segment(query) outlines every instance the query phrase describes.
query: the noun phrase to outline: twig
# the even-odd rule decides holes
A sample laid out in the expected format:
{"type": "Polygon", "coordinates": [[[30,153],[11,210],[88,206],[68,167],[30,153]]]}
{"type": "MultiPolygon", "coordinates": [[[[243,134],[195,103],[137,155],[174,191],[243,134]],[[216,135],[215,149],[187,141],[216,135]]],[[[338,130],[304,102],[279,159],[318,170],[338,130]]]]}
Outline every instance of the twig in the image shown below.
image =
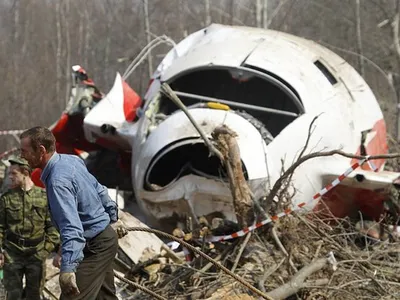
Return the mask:
{"type": "Polygon", "coordinates": [[[280,249],[288,259],[290,265],[295,272],[299,271],[298,270],[295,266],[293,262],[289,256],[289,255],[285,248],[281,242],[277,234],[275,227],[272,227],[272,231],[271,229],[272,235],[276,243],[280,249]]]}
{"type": "Polygon", "coordinates": [[[261,291],[266,292],[264,285],[267,278],[272,275],[275,271],[279,269],[279,268],[283,263],[286,259],[287,258],[283,258],[279,263],[272,268],[266,270],[263,275],[261,279],[258,282],[258,286],[261,291]]]}
{"type": "Polygon", "coordinates": [[[323,241],[319,241],[317,249],[314,255],[314,260],[317,258],[320,252],[321,248],[323,244],[323,241]]]}
{"type": "Polygon", "coordinates": [[[400,287],[400,283],[399,282],[395,282],[384,280],[386,281],[382,280],[377,280],[378,282],[387,284],[392,285],[394,285],[400,287]]]}
{"type": "Polygon", "coordinates": [[[398,263],[391,263],[386,261],[372,260],[370,262],[377,265],[389,267],[395,269],[400,269],[400,264],[398,263]]]}
{"type": "MultiPolygon", "coordinates": [[[[366,159],[366,156],[356,155],[339,150],[330,150],[332,151],[319,152],[311,153],[300,158],[284,172],[284,174],[276,181],[267,198],[267,203],[272,203],[273,198],[275,197],[285,181],[295,170],[299,166],[306,161],[312,159],[312,158],[323,157],[338,155],[353,159],[366,159]]],[[[370,156],[369,155],[368,160],[385,159],[391,159],[400,157],[400,153],[394,153],[392,154],[386,154],[370,156]]]]}
{"type": "MultiPolygon", "coordinates": [[[[318,115],[314,117],[309,126],[308,131],[306,142],[304,146],[297,159],[298,160],[303,156],[308,147],[313,131],[313,126],[315,122],[318,118],[321,115],[318,115]]],[[[292,173],[289,177],[287,181],[287,187],[292,178],[294,173],[292,173]]]]}
{"type": "Polygon", "coordinates": [[[143,291],[152,296],[156,299],[163,300],[167,300],[167,299],[150,290],[149,289],[134,282],[129,280],[126,278],[120,275],[114,271],[114,276],[120,280],[126,283],[135,288],[137,288],[143,291]]]}
{"type": "Polygon", "coordinates": [[[373,280],[372,279],[368,279],[362,278],[364,279],[355,280],[348,282],[345,283],[339,286],[338,285],[338,289],[342,289],[347,286],[360,283],[364,284],[364,285],[369,282],[373,280]]]}
{"type": "Polygon", "coordinates": [[[171,259],[174,262],[178,264],[182,264],[183,262],[183,260],[178,257],[175,252],[170,249],[167,245],[163,244],[161,246],[161,250],[164,250],[166,252],[165,257],[167,257],[171,259]]]}
{"type": "Polygon", "coordinates": [[[136,231],[152,233],[161,236],[171,239],[179,243],[185,247],[193,251],[204,258],[210,262],[216,267],[221,270],[225,273],[230,276],[253,292],[262,297],[269,300],[273,300],[273,298],[259,290],[252,285],[241,277],[234,273],[218,262],[217,262],[209,256],[199,250],[188,243],[174,236],[158,230],[150,228],[136,227],[128,227],[127,230],[130,231],[136,231]]]}
{"type": "Polygon", "coordinates": [[[153,264],[159,263],[160,262],[159,257],[155,256],[157,257],[152,258],[142,262],[139,262],[132,267],[129,273],[130,277],[131,276],[135,275],[143,270],[147,267],[153,264]]]}
{"type": "Polygon", "coordinates": [[[233,272],[235,271],[241,257],[245,248],[247,245],[248,241],[249,241],[252,234],[252,232],[249,232],[245,237],[245,238],[240,248],[236,258],[234,264],[231,269],[231,272],[233,272]]]}
{"type": "Polygon", "coordinates": [[[329,279],[325,278],[326,279],[318,279],[314,281],[309,281],[305,282],[305,287],[314,286],[320,286],[325,285],[329,283],[329,279]]]}
{"type": "MultiPolygon", "coordinates": [[[[239,240],[236,240],[236,241],[228,246],[221,254],[217,255],[214,259],[215,261],[219,261],[222,257],[226,256],[227,253],[235,246],[239,243],[239,240]]],[[[207,263],[200,271],[201,272],[205,272],[209,270],[213,265],[211,262],[207,263]]]]}

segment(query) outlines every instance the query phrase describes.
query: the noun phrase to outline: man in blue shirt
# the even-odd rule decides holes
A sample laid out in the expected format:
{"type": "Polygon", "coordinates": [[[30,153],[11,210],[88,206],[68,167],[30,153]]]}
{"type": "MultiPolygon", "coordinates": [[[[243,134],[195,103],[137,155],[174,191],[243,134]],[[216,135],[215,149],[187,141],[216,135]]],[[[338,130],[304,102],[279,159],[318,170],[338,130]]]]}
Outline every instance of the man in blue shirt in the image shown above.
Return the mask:
{"type": "Polygon", "coordinates": [[[106,188],[100,184],[88,171],[84,163],[79,157],[73,155],[57,154],[55,147],[55,138],[49,129],[42,127],[34,127],[22,133],[20,137],[21,141],[21,156],[26,159],[32,168],[38,168],[42,169],[41,181],[45,184],[51,216],[55,226],[60,233],[61,241],[61,256],[60,285],[62,292],[61,299],[117,299],[115,292],[113,268],[112,264],[118,248],[118,237],[109,224],[118,221],[118,209],[116,203],[109,198],[106,188]]]}

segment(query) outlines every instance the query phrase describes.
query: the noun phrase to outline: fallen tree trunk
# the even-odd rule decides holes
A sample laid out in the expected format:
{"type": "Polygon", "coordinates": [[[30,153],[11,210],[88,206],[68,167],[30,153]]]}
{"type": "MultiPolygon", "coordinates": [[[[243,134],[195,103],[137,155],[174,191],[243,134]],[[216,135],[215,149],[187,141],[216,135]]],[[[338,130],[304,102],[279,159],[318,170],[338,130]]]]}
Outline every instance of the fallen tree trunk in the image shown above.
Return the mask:
{"type": "Polygon", "coordinates": [[[224,159],[224,163],[229,177],[230,188],[232,195],[235,212],[238,222],[241,226],[248,226],[254,219],[254,214],[252,193],[245,178],[243,173],[239,147],[236,140],[237,134],[225,125],[214,128],[212,136],[216,142],[218,150],[220,151],[224,159]]]}

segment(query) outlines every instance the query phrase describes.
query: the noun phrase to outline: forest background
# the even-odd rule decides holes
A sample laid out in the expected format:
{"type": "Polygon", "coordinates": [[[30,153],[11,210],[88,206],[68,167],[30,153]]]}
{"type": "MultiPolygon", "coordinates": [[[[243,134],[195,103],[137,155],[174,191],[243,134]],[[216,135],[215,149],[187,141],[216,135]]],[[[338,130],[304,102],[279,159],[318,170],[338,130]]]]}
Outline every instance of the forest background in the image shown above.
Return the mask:
{"type": "MultiPolygon", "coordinates": [[[[371,87],[383,110],[389,134],[394,137],[398,136],[397,106],[400,90],[400,49],[399,36],[400,0],[163,0],[0,0],[0,64],[1,92],[0,106],[1,122],[0,130],[13,130],[24,129],[37,125],[49,126],[57,120],[65,107],[69,97],[72,65],[79,64],[85,69],[103,93],[107,93],[111,87],[117,72],[123,73],[129,64],[146,45],[157,36],[166,35],[177,43],[186,36],[212,23],[240,25],[267,28],[286,32],[317,41],[340,55],[359,71],[371,87]]],[[[128,79],[128,83],[142,96],[147,88],[149,77],[165,54],[171,49],[170,45],[162,44],[152,50],[150,54],[128,79]]],[[[17,145],[16,139],[9,135],[0,135],[0,153],[17,145]]]]}

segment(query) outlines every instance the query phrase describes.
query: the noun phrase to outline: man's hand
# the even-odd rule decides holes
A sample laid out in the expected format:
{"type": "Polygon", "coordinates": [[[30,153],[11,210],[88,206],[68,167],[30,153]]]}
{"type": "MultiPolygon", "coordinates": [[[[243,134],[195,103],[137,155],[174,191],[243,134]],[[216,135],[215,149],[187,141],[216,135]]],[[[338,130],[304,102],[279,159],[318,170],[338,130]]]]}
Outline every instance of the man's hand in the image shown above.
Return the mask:
{"type": "Polygon", "coordinates": [[[5,262],[5,258],[3,253],[0,253],[0,268],[2,268],[3,267],[5,262]]]}
{"type": "Polygon", "coordinates": [[[123,237],[128,234],[128,232],[123,223],[119,220],[116,222],[111,224],[111,226],[115,231],[116,232],[119,239],[123,237]]]}
{"type": "Polygon", "coordinates": [[[122,225],[123,226],[119,226],[116,230],[117,235],[119,239],[124,237],[124,236],[128,234],[128,232],[126,228],[122,225]]]}
{"type": "Polygon", "coordinates": [[[76,276],[74,272],[61,272],[59,278],[59,282],[61,290],[63,295],[68,296],[76,296],[80,294],[80,292],[77,286],[76,281],[76,276]]]}
{"type": "Polygon", "coordinates": [[[54,256],[53,261],[53,266],[57,268],[60,268],[61,266],[61,255],[58,253],[54,256]]]}

